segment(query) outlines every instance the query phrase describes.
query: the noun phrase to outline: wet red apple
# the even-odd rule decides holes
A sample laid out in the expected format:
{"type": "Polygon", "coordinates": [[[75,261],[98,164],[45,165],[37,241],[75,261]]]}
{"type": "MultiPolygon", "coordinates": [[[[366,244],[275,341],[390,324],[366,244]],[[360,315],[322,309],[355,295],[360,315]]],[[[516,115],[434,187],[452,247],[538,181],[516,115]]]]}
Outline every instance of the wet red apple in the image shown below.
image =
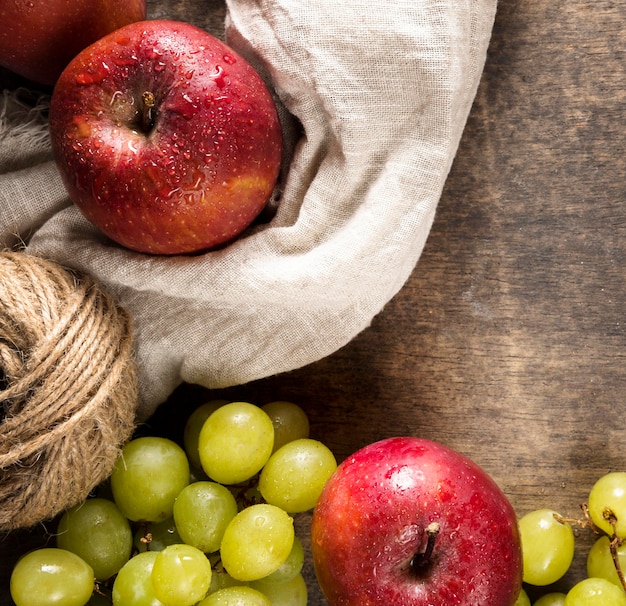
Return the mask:
{"type": "Polygon", "coordinates": [[[146,18],[146,0],[2,0],[0,4],[0,65],[32,81],[46,85],[53,85],[64,68],[80,51],[103,36],[123,26],[146,18]]]}
{"type": "Polygon", "coordinates": [[[330,606],[513,606],[520,592],[522,577],[521,549],[516,515],[507,498],[493,480],[476,464],[463,455],[435,442],[411,437],[399,437],[380,441],[365,447],[343,461],[327,483],[314,511],[311,531],[314,568],[321,588],[330,606]]]}
{"type": "Polygon", "coordinates": [[[231,241],[250,225],[267,203],[278,178],[282,152],[282,133],[273,97],[261,77],[238,53],[202,29],[178,21],[154,20],[130,24],[94,43],[72,60],[57,81],[50,104],[50,131],[54,156],[70,197],[87,218],[113,241],[138,252],[157,254],[180,254],[204,251],[231,241]]]}

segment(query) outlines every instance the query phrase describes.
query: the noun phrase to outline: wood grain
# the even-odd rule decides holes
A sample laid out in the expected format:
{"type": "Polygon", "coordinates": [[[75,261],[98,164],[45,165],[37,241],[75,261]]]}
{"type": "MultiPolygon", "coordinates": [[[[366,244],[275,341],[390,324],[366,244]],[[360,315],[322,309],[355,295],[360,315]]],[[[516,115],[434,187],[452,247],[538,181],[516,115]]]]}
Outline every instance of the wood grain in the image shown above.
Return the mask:
{"type": "MultiPolygon", "coordinates": [[[[364,332],[336,354],[300,370],[211,395],[190,385],[179,389],[152,424],[180,431],[180,419],[196,404],[208,397],[225,395],[260,402],[288,398],[301,404],[312,418],[312,434],[330,445],[340,460],[367,443],[390,435],[411,434],[437,439],[471,456],[497,480],[520,514],[545,506],[576,517],[594,481],[609,470],[625,469],[623,408],[626,391],[625,355],[626,179],[625,87],[626,7],[611,0],[536,0],[532,2],[501,0],[483,78],[424,253],[406,285],[364,332]]],[[[202,0],[153,0],[152,17],[182,18],[216,30],[224,19],[221,3],[202,0]]],[[[0,544],[1,602],[6,604],[8,571],[19,546],[39,540],[41,532],[7,536],[0,544]]],[[[556,587],[565,590],[584,575],[586,551],[593,537],[582,531],[573,568],[556,587]]],[[[312,606],[325,605],[309,564],[306,571],[312,606]]],[[[305,544],[308,519],[306,515],[298,522],[305,544]]]]}

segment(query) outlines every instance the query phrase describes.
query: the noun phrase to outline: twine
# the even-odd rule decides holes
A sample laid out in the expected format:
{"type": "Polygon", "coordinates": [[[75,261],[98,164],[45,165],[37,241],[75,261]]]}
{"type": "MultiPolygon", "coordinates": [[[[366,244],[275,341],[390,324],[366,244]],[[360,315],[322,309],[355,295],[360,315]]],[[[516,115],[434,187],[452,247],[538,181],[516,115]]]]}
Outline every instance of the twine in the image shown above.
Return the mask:
{"type": "Polygon", "coordinates": [[[0,530],[24,528],[49,519],[86,498],[90,491],[109,476],[122,446],[133,433],[137,402],[136,371],[133,357],[131,328],[129,316],[91,277],[69,271],[52,262],[21,252],[0,252],[0,530]]]}

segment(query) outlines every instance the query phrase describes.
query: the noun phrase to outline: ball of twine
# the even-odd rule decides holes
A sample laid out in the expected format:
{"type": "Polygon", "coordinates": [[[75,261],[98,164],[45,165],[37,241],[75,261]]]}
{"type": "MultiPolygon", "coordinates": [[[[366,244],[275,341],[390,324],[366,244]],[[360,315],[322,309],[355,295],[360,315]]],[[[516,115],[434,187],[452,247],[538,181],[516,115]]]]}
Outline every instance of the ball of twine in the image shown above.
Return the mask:
{"type": "Polygon", "coordinates": [[[91,277],[70,271],[52,262],[21,252],[0,252],[0,530],[24,528],[49,519],[81,501],[110,474],[121,447],[130,437],[134,428],[137,400],[136,369],[133,356],[130,317],[91,277]]]}

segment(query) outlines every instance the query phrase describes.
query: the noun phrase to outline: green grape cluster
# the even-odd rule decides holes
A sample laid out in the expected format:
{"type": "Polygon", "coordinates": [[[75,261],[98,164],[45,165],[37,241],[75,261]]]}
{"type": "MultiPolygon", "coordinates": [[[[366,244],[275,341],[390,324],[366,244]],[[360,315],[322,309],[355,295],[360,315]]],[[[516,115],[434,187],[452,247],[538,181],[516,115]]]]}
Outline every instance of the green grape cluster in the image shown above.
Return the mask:
{"type": "MultiPolygon", "coordinates": [[[[559,581],[567,573],[574,558],[575,540],[574,527],[589,528],[597,535],[587,555],[586,566],[587,576],[564,592],[551,591],[539,597],[532,606],[626,606],[626,495],[626,472],[612,472],[601,477],[590,490],[587,503],[582,506],[583,516],[581,520],[569,519],[550,509],[539,509],[525,514],[519,521],[523,560],[523,580],[527,586],[545,587],[559,581]]],[[[527,591],[523,590],[514,606],[531,606],[527,591]]]]}
{"type": "Polygon", "coordinates": [[[302,408],[291,402],[277,401],[261,406],[250,403],[213,400],[200,406],[188,417],[181,445],[165,437],[140,436],[126,443],[107,483],[90,498],[62,514],[55,536],[56,546],[39,549],[26,554],[16,563],[11,578],[11,593],[16,606],[210,606],[215,605],[306,606],[307,590],[302,573],[305,557],[303,545],[295,532],[294,515],[312,509],[337,465],[334,455],[324,444],[309,437],[309,421],[302,408]]]}

